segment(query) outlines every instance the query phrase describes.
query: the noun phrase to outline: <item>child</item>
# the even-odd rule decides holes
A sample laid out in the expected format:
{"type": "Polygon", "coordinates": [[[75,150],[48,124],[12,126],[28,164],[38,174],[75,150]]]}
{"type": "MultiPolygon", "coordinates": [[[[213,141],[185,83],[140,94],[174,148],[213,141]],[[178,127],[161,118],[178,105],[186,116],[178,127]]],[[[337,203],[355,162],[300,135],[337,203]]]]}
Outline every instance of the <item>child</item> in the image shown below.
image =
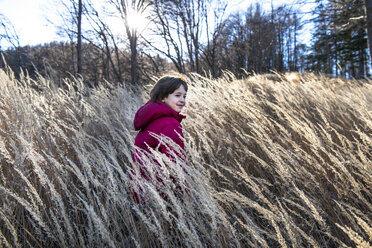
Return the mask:
{"type": "MultiPolygon", "coordinates": [[[[134,120],[134,128],[139,131],[135,139],[135,147],[132,156],[133,162],[139,166],[140,177],[150,180],[149,176],[143,164],[143,156],[148,153],[151,153],[151,149],[156,150],[164,154],[172,160],[176,160],[175,155],[184,160],[184,155],[183,151],[184,147],[181,121],[186,117],[180,114],[186,103],[187,83],[179,77],[165,76],[160,79],[155,85],[150,93],[150,100],[136,112],[134,120]],[[161,141],[162,135],[170,138],[174,143],[178,145],[180,149],[170,146],[161,141]]],[[[132,193],[135,200],[138,201],[138,196],[136,192],[141,191],[141,189],[133,190],[137,185],[133,183],[134,169],[131,174],[132,193]]],[[[157,182],[163,183],[162,179],[157,177],[157,182]]]]}

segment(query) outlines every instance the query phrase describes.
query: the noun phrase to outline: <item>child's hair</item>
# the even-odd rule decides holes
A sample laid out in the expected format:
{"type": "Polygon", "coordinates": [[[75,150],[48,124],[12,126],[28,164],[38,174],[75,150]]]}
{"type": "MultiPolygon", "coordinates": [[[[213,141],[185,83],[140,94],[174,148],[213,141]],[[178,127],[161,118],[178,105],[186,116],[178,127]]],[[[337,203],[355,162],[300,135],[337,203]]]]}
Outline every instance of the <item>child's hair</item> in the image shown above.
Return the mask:
{"type": "Polygon", "coordinates": [[[182,85],[184,86],[186,93],[188,89],[186,81],[180,77],[172,76],[165,76],[161,78],[160,78],[153,88],[150,93],[150,100],[153,102],[160,101],[167,97],[170,93],[171,94],[182,85]]]}

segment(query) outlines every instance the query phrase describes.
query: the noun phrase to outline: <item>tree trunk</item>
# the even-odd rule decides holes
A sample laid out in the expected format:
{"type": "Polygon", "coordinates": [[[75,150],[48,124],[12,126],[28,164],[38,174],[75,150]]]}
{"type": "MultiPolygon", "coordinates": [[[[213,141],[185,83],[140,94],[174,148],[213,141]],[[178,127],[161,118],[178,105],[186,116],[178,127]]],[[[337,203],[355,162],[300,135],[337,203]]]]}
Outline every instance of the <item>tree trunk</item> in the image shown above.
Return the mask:
{"type": "Polygon", "coordinates": [[[360,50],[359,51],[359,65],[358,74],[358,78],[364,78],[365,76],[364,67],[365,69],[365,60],[364,56],[365,54],[362,49],[360,50]]]}
{"type": "Polygon", "coordinates": [[[77,34],[77,73],[81,75],[82,73],[82,53],[81,49],[82,45],[81,28],[82,10],[82,0],[79,0],[78,5],[77,26],[78,31],[77,34]]]}
{"type": "Polygon", "coordinates": [[[130,39],[131,58],[131,81],[132,85],[136,85],[138,84],[138,80],[137,61],[137,36],[136,31],[134,31],[131,38],[130,39]]]}
{"type": "Polygon", "coordinates": [[[367,17],[367,24],[368,42],[368,47],[370,55],[370,63],[372,63],[372,0],[365,0],[365,9],[367,17]]]}

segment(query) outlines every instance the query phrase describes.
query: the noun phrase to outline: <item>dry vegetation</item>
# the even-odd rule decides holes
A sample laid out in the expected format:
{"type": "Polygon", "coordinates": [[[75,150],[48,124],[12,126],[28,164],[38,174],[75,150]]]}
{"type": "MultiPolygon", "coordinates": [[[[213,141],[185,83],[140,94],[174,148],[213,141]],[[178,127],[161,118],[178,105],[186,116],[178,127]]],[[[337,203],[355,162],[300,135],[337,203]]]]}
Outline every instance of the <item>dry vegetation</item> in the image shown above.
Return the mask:
{"type": "MultiPolygon", "coordinates": [[[[131,126],[134,113],[147,97],[146,90],[140,97],[125,87],[112,88],[104,87],[93,90],[85,89],[79,80],[66,81],[65,89],[58,88],[43,78],[34,81],[26,77],[16,80],[13,75],[0,71],[0,247],[249,247],[370,247],[372,237],[372,86],[370,81],[362,82],[328,78],[311,74],[255,75],[239,81],[226,72],[223,78],[212,80],[196,75],[189,75],[190,86],[185,114],[189,117],[184,121],[188,162],[185,166],[181,160],[173,163],[163,157],[164,166],[160,167],[148,160],[149,172],[161,174],[167,185],[158,185],[144,181],[139,182],[146,193],[146,202],[136,203],[131,200],[129,183],[130,151],[135,134],[131,126]],[[187,193],[182,193],[172,182],[171,178],[187,181],[187,193]],[[160,190],[166,198],[160,196],[160,190]]],[[[156,157],[162,156],[154,151],[156,157]]]]}

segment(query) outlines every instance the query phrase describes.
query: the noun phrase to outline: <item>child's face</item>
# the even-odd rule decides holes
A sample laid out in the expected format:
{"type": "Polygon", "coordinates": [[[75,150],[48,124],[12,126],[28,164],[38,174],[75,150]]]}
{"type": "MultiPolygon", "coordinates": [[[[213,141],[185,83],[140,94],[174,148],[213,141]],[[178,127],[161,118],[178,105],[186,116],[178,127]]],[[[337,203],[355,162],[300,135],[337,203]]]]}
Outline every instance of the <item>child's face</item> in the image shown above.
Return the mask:
{"type": "Polygon", "coordinates": [[[176,89],[173,93],[169,94],[166,98],[163,99],[163,103],[164,102],[174,110],[177,112],[181,112],[186,103],[186,91],[183,85],[180,86],[180,87],[176,89]]]}

